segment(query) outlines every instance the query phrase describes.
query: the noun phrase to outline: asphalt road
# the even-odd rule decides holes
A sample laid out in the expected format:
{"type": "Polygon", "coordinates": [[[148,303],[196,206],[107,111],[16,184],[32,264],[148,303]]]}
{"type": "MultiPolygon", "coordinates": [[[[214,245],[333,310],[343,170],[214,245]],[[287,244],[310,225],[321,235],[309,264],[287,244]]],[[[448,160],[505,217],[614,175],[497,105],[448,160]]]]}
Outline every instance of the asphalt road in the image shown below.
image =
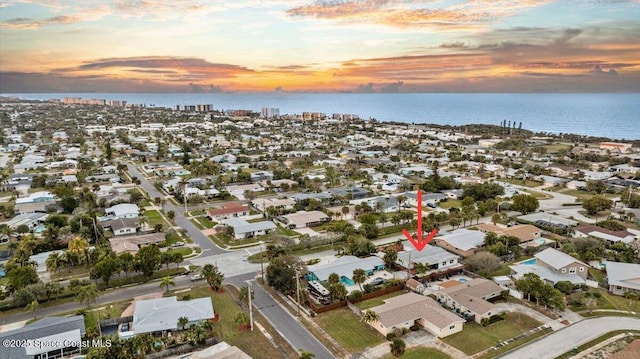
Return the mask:
{"type": "MultiPolygon", "coordinates": [[[[281,307],[260,285],[253,283],[252,286],[255,294],[255,298],[252,303],[280,334],[284,338],[292,345],[295,350],[303,349],[314,354],[316,358],[334,358],[334,355],[319,341],[294,317],[286,310],[281,307]]],[[[227,281],[239,287],[246,285],[246,281],[254,278],[254,274],[247,274],[231,278],[227,281]]]]}
{"type": "Polygon", "coordinates": [[[539,359],[554,358],[562,354],[603,335],[609,332],[619,330],[640,330],[640,319],[628,317],[598,317],[583,320],[572,325],[552,333],[539,340],[524,346],[505,355],[498,357],[504,359],[539,359]]]}
{"type": "MultiPolygon", "coordinates": [[[[120,301],[133,299],[134,297],[162,291],[159,284],[159,280],[148,282],[149,283],[127,286],[129,287],[118,288],[102,292],[99,298],[90,307],[97,308],[105,304],[120,301]]],[[[42,307],[37,309],[32,313],[27,311],[6,315],[4,314],[0,315],[0,325],[8,324],[31,319],[35,317],[41,318],[45,316],[50,316],[66,312],[82,309],[83,307],[75,301],[70,302],[48,307],[42,307]]],[[[190,286],[191,282],[187,275],[173,277],[176,288],[190,286]]]]}
{"type": "MultiPolygon", "coordinates": [[[[206,257],[227,252],[218,247],[193,224],[183,215],[184,209],[182,206],[177,206],[167,200],[165,207],[166,211],[172,210],[175,212],[175,216],[174,220],[176,225],[187,231],[191,239],[201,247],[202,251],[201,257],[206,257]]],[[[148,193],[151,198],[159,197],[161,198],[166,196],[156,189],[153,184],[143,176],[143,174],[138,171],[135,165],[128,163],[127,168],[130,175],[139,179],[142,187],[148,193]]]]}

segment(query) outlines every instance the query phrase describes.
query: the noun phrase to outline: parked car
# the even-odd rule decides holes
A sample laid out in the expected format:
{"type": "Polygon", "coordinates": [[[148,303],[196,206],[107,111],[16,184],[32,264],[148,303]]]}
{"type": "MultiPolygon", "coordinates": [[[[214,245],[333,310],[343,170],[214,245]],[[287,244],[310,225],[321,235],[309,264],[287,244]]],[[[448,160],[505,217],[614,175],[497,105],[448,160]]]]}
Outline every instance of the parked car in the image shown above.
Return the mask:
{"type": "Polygon", "coordinates": [[[191,281],[196,281],[204,279],[204,277],[201,273],[198,273],[191,275],[190,278],[191,281]]]}
{"type": "Polygon", "coordinates": [[[427,206],[431,208],[436,208],[436,205],[434,203],[430,202],[429,203],[428,201],[427,206]]]}
{"type": "Polygon", "coordinates": [[[370,284],[375,285],[379,285],[384,284],[385,280],[383,278],[379,277],[375,278],[371,283],[370,281],[370,284]]]}
{"type": "Polygon", "coordinates": [[[121,332],[125,332],[129,331],[129,323],[123,323],[120,330],[121,332]]]}
{"type": "Polygon", "coordinates": [[[172,248],[181,247],[185,245],[185,243],[183,242],[177,242],[171,245],[172,248]]]}

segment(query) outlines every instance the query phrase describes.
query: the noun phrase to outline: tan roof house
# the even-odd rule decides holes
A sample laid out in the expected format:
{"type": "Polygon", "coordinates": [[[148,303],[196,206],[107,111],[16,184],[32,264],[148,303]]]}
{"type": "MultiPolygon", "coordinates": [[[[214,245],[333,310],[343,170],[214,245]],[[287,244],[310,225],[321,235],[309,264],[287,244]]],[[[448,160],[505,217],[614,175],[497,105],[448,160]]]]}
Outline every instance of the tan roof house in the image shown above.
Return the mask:
{"type": "Polygon", "coordinates": [[[487,233],[488,232],[492,232],[499,236],[511,236],[515,237],[519,239],[522,244],[528,242],[541,238],[542,230],[533,225],[527,224],[521,224],[510,227],[504,228],[500,227],[490,224],[480,224],[476,226],[480,231],[487,233]]]}
{"type": "Polygon", "coordinates": [[[481,323],[482,319],[490,318],[502,312],[495,305],[488,301],[489,299],[501,297],[503,289],[494,282],[483,278],[477,278],[470,281],[462,283],[458,285],[446,288],[436,293],[438,300],[446,306],[452,308],[457,312],[467,317],[473,315],[476,322],[481,323]]]}
{"type": "Polygon", "coordinates": [[[441,338],[462,331],[465,320],[440,306],[436,301],[428,297],[414,293],[408,293],[393,298],[385,299],[385,304],[369,309],[378,315],[379,319],[370,323],[372,327],[385,336],[397,329],[408,328],[416,324],[420,325],[435,335],[441,338]]]}

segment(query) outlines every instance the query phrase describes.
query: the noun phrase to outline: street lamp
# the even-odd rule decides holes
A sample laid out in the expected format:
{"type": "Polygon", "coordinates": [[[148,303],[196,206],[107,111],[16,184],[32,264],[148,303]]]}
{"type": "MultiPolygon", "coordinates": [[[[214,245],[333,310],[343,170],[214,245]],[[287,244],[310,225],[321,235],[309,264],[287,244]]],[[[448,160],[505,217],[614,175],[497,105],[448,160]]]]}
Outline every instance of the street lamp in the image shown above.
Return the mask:
{"type": "Polygon", "coordinates": [[[265,282],[264,272],[263,261],[264,252],[263,254],[263,241],[261,241],[260,244],[260,256],[261,274],[262,282],[263,286],[265,282]]]}

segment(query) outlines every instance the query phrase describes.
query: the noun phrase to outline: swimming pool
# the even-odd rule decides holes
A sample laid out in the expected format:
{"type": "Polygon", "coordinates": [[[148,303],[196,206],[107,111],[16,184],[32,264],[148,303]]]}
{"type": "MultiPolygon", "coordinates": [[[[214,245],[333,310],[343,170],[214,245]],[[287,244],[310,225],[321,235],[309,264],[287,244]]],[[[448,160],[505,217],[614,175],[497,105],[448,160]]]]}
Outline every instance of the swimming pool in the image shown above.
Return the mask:
{"type": "Polygon", "coordinates": [[[533,258],[528,260],[520,263],[523,265],[536,265],[537,263],[537,259],[535,258],[533,258]]]}
{"type": "Polygon", "coordinates": [[[45,225],[39,225],[33,229],[34,233],[40,233],[44,231],[45,231],[46,227],[45,225]]]}
{"type": "Polygon", "coordinates": [[[468,279],[464,278],[460,278],[457,280],[461,283],[464,283],[468,281],[468,279]]]}
{"type": "Polygon", "coordinates": [[[547,241],[543,238],[538,238],[540,239],[536,239],[536,243],[540,244],[541,245],[545,243],[547,241]]]}

